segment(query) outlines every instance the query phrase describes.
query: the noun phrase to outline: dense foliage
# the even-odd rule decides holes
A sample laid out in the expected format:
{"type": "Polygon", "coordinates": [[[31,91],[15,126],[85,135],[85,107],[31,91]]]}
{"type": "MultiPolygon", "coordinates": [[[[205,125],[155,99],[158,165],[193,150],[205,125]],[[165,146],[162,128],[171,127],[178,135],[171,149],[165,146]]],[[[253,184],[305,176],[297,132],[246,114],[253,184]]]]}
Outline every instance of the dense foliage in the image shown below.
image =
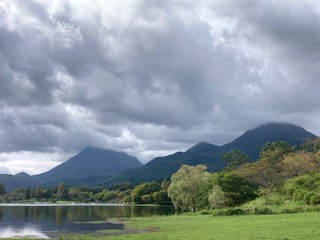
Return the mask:
{"type": "Polygon", "coordinates": [[[217,173],[213,173],[210,178],[203,165],[189,166],[183,165],[177,173],[173,174],[169,191],[169,195],[172,199],[175,208],[185,211],[196,209],[214,208],[218,209],[222,208],[240,206],[261,196],[263,197],[266,203],[270,202],[270,197],[276,193],[284,194],[291,199],[304,202],[311,205],[320,204],[320,195],[318,192],[320,188],[320,140],[317,139],[302,145],[292,146],[285,142],[280,142],[266,143],[262,149],[258,160],[252,163],[247,162],[247,156],[238,150],[233,150],[222,156],[222,160],[228,165],[221,172],[217,173]]]}

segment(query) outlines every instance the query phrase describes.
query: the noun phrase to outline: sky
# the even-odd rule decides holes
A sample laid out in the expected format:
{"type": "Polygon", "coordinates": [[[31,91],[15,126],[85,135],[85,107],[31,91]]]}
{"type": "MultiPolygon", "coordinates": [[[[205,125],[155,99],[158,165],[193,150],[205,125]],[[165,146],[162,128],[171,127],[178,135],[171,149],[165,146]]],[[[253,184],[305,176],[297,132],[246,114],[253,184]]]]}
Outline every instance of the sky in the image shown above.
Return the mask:
{"type": "Polygon", "coordinates": [[[202,141],[220,145],[230,142],[247,130],[268,122],[285,122],[298,125],[319,136],[320,132],[320,2],[315,0],[241,0],[121,0],[22,0],[0,0],[0,173],[16,174],[22,171],[31,174],[37,174],[51,169],[79,152],[87,146],[123,151],[138,158],[143,164],[158,156],[162,156],[185,150],[202,141]]]}

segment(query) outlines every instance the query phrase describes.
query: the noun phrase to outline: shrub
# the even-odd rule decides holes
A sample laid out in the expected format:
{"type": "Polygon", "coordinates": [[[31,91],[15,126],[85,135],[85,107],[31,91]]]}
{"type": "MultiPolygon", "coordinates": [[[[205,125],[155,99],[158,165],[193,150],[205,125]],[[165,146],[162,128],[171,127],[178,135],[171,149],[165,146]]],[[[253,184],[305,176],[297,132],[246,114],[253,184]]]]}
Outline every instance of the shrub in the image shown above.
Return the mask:
{"type": "Polygon", "coordinates": [[[281,209],[279,213],[284,214],[291,214],[296,213],[303,212],[303,209],[302,208],[297,206],[298,207],[289,208],[285,208],[281,209]]]}
{"type": "Polygon", "coordinates": [[[298,189],[294,191],[292,195],[294,200],[296,201],[301,200],[303,200],[305,193],[303,190],[298,189]]]}
{"type": "Polygon", "coordinates": [[[242,215],[246,214],[246,212],[240,208],[223,208],[225,209],[214,210],[212,214],[215,216],[229,216],[238,215],[242,215]]]}
{"type": "Polygon", "coordinates": [[[209,210],[202,210],[198,212],[200,215],[207,215],[211,214],[211,211],[209,210]]]}
{"type": "Polygon", "coordinates": [[[269,207],[256,207],[254,210],[254,214],[260,215],[261,214],[273,214],[273,212],[271,208],[269,207]]]}

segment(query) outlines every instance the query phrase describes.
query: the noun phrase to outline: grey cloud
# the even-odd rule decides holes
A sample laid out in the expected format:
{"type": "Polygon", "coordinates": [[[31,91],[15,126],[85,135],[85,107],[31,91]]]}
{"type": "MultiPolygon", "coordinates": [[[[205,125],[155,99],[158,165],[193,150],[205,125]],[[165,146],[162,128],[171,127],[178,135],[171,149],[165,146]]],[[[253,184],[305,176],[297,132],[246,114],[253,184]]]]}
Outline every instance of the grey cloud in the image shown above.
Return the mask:
{"type": "Polygon", "coordinates": [[[223,144],[232,140],[247,129],[269,121],[288,121],[307,127],[314,125],[316,121],[309,119],[319,117],[319,101],[316,97],[320,86],[317,81],[319,74],[319,16],[311,2],[285,1],[278,3],[267,1],[209,1],[205,2],[187,1],[146,1],[132,2],[117,15],[113,16],[112,7],[116,2],[95,1],[91,8],[79,9],[86,2],[60,1],[59,10],[51,10],[51,4],[29,0],[22,3],[18,1],[5,1],[19,8],[20,16],[0,5],[0,64],[1,79],[0,98],[0,150],[4,152],[21,150],[47,152],[76,152],[87,145],[125,150],[144,159],[186,148],[201,141],[223,144]],[[104,6],[108,6],[112,10],[106,11],[104,6]]]}

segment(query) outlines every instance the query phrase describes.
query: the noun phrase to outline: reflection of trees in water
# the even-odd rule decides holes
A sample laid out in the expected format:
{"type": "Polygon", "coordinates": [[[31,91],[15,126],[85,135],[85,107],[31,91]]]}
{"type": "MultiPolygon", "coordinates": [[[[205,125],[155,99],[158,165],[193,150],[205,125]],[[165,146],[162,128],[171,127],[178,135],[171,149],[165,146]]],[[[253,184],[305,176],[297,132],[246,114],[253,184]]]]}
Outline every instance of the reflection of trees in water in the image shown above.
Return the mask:
{"type": "Polygon", "coordinates": [[[18,221],[38,223],[44,223],[60,225],[66,222],[86,222],[104,220],[115,217],[129,217],[149,216],[167,214],[172,214],[173,210],[171,206],[140,206],[135,205],[115,206],[102,206],[90,205],[88,206],[26,206],[0,207],[0,221],[2,221],[4,215],[8,218],[18,221]]]}
{"type": "Polygon", "coordinates": [[[27,207],[25,208],[24,209],[24,220],[27,220],[29,215],[29,209],[31,208],[27,207]]]}

